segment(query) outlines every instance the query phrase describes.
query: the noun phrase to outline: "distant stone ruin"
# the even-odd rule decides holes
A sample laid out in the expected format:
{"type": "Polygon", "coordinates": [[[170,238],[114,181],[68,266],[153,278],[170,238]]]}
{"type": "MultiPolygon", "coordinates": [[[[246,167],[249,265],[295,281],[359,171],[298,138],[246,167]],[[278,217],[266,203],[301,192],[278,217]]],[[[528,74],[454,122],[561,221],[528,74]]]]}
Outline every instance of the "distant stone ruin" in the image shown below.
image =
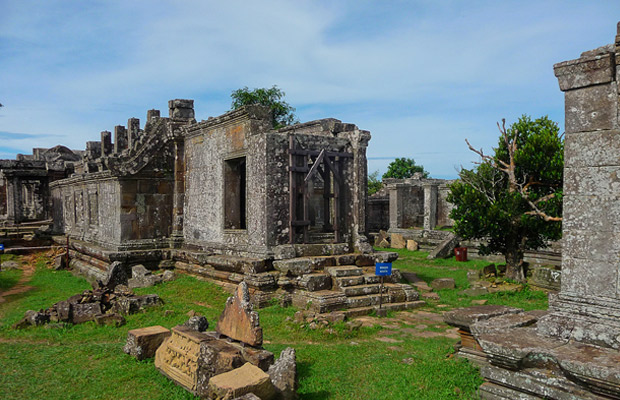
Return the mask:
{"type": "MultiPolygon", "coordinates": [[[[248,285],[252,304],[266,306],[272,299],[322,312],[352,308],[370,311],[380,303],[379,283],[373,269],[376,261],[388,262],[396,259],[397,253],[374,253],[366,237],[367,172],[366,149],[371,135],[354,125],[331,119],[313,121],[273,130],[270,109],[260,106],[248,106],[199,122],[194,119],[193,100],[169,101],[169,118],[161,117],[159,110],[149,110],[143,128],[137,118],[129,118],[127,125],[101,132],[101,141],[87,143],[85,152],[69,177],[51,183],[53,229],[59,244],[65,245],[69,237],[70,265],[92,280],[103,279],[111,263],[120,262],[129,277],[133,265],[142,264],[146,269],[173,268],[215,282],[231,291],[242,281],[248,285]]],[[[400,309],[419,306],[416,292],[395,277],[383,294],[384,307],[400,309]]]]}
{"type": "Polygon", "coordinates": [[[482,399],[620,399],[620,119],[620,98],[618,84],[620,78],[620,23],[615,44],[582,53],[581,58],[556,64],[554,69],[566,101],[566,125],[564,183],[563,253],[561,291],[556,295],[550,295],[548,312],[523,312],[519,310],[504,310],[497,316],[497,309],[471,309],[450,314],[445,321],[460,327],[467,334],[473,335],[474,340],[462,340],[467,354],[481,364],[481,373],[486,382],[479,388],[482,399]]]}

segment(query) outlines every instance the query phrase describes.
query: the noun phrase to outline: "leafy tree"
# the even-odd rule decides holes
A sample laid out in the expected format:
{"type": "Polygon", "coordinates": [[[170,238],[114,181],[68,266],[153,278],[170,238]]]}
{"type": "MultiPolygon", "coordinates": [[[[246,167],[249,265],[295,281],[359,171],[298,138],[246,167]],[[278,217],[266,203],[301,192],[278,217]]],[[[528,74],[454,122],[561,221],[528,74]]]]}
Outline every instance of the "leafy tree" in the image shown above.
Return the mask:
{"type": "Polygon", "coordinates": [[[270,88],[257,88],[250,90],[246,87],[233,91],[231,94],[232,101],[231,110],[234,110],[246,105],[254,105],[256,104],[270,107],[273,115],[273,124],[274,128],[278,128],[284,126],[297,123],[299,122],[294,114],[295,109],[283,100],[285,93],[275,85],[270,88]]]}
{"type": "Polygon", "coordinates": [[[423,178],[428,178],[429,174],[428,172],[424,170],[424,167],[420,165],[416,165],[414,159],[406,158],[397,158],[388,165],[388,169],[386,173],[382,177],[383,179],[390,178],[395,178],[399,179],[410,178],[417,172],[422,173],[423,178]]]}
{"type": "Polygon", "coordinates": [[[368,194],[369,196],[379,191],[382,187],[382,183],[379,179],[378,177],[379,171],[377,170],[368,175],[368,183],[367,188],[368,194]]]}
{"type": "Polygon", "coordinates": [[[504,255],[507,267],[506,277],[521,282],[525,281],[523,262],[524,250],[541,248],[550,240],[556,240],[561,237],[563,165],[563,137],[559,133],[558,125],[545,116],[532,121],[529,117],[524,115],[506,131],[505,122],[500,129],[501,135],[498,148],[494,149],[494,156],[486,155],[480,150],[476,150],[467,142],[470,149],[480,155],[482,159],[478,166],[472,170],[463,169],[459,172],[460,180],[451,185],[448,200],[455,206],[450,215],[455,222],[455,233],[465,239],[482,239],[487,242],[480,247],[481,254],[499,253],[504,255]]]}

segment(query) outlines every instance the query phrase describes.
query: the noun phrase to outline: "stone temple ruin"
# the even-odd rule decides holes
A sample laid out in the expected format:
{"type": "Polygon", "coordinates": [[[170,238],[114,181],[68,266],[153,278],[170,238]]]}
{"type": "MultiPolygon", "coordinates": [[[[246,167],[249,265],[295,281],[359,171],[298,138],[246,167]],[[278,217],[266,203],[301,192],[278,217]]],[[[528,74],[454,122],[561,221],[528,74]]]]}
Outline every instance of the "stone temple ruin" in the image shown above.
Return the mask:
{"type": "Polygon", "coordinates": [[[461,354],[481,364],[481,373],[486,382],[479,388],[482,399],[620,399],[620,119],[620,97],[618,85],[620,78],[620,23],[614,44],[585,52],[577,59],[556,64],[554,68],[561,90],[565,92],[566,122],[564,181],[564,214],[563,225],[564,251],[562,263],[563,275],[560,292],[549,297],[549,311],[526,311],[507,307],[486,306],[449,312],[445,315],[446,322],[459,327],[463,338],[461,354]]]}
{"type": "MultiPolygon", "coordinates": [[[[59,244],[65,245],[67,236],[71,266],[93,280],[104,279],[110,264],[116,260],[124,264],[128,276],[132,265],[141,264],[149,268],[174,268],[217,283],[232,291],[242,281],[247,283],[253,304],[263,307],[273,299],[322,312],[350,308],[360,312],[372,310],[379,302],[379,282],[373,270],[376,261],[392,261],[397,253],[374,253],[366,238],[367,163],[366,150],[370,136],[368,132],[335,119],[323,119],[273,130],[270,109],[259,106],[249,106],[198,122],[194,119],[193,100],[170,100],[168,118],[162,117],[157,109],[148,111],[146,124],[142,128],[137,118],[128,119],[127,127],[115,126],[114,133],[103,131],[100,142],[88,142],[81,160],[74,163],[74,173],[50,184],[54,233],[59,244]]],[[[409,286],[398,283],[400,276],[397,270],[383,297],[387,308],[404,309],[418,305],[416,292],[409,286]]]]}

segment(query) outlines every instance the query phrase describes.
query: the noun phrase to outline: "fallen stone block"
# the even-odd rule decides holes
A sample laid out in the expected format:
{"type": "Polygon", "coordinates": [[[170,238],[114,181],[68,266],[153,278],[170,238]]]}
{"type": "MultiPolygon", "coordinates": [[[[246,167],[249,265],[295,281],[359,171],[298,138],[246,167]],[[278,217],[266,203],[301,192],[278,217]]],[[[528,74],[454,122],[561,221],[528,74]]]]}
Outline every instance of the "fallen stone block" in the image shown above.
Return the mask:
{"type": "Polygon", "coordinates": [[[453,278],[439,278],[432,281],[430,286],[435,290],[448,289],[454,289],[455,287],[455,282],[453,278]]]}
{"type": "Polygon", "coordinates": [[[419,249],[419,243],[414,240],[407,240],[406,245],[407,250],[412,251],[418,251],[419,249]]]}
{"type": "Polygon", "coordinates": [[[149,327],[131,330],[128,333],[126,344],[123,348],[124,352],[135,357],[138,360],[142,360],[154,357],[157,350],[166,338],[167,338],[171,335],[171,331],[161,326],[152,326],[149,327]]]}
{"type": "Polygon", "coordinates": [[[245,282],[241,282],[237,288],[235,295],[227,299],[226,306],[219,319],[216,328],[218,333],[240,341],[256,347],[261,347],[263,340],[263,332],[260,326],[258,313],[252,310],[252,305],[247,285],[245,282]]]}
{"type": "Polygon", "coordinates": [[[450,257],[453,253],[454,248],[458,245],[459,240],[454,234],[450,234],[450,236],[443,241],[432,250],[427,257],[427,259],[445,258],[450,257]]]}
{"type": "Polygon", "coordinates": [[[196,316],[191,316],[184,324],[184,326],[186,326],[198,332],[203,332],[207,330],[209,326],[209,324],[205,316],[194,315],[196,316]]]}
{"type": "Polygon", "coordinates": [[[101,306],[99,303],[77,303],[72,305],[72,323],[77,324],[89,321],[94,321],[95,316],[102,313],[101,306]]]}
{"type": "Polygon", "coordinates": [[[108,313],[96,315],[94,320],[96,324],[102,326],[106,325],[118,327],[125,325],[126,321],[124,317],[117,313],[108,313]]]}
{"type": "Polygon", "coordinates": [[[289,347],[282,351],[280,357],[269,369],[267,373],[276,389],[279,398],[283,400],[293,400],[297,398],[297,381],[296,354],[293,348],[289,347]]]}
{"type": "Polygon", "coordinates": [[[114,289],[117,285],[121,284],[126,285],[128,280],[127,272],[124,265],[119,261],[115,261],[109,265],[108,269],[102,284],[106,287],[110,289],[114,289]]]}
{"type": "Polygon", "coordinates": [[[406,248],[407,244],[407,242],[403,236],[403,235],[395,233],[392,233],[390,237],[391,245],[392,248],[398,249],[402,249],[406,248]]]}
{"type": "Polygon", "coordinates": [[[13,329],[22,329],[28,326],[37,326],[42,325],[49,322],[49,316],[45,313],[38,311],[28,310],[23,318],[12,326],[13,329]]]}
{"type": "Polygon", "coordinates": [[[210,399],[225,400],[230,400],[248,393],[252,393],[257,396],[262,400],[271,400],[276,394],[274,386],[270,379],[269,375],[257,367],[247,362],[241,367],[226,373],[214,376],[210,379],[208,387],[208,395],[210,399]]]}

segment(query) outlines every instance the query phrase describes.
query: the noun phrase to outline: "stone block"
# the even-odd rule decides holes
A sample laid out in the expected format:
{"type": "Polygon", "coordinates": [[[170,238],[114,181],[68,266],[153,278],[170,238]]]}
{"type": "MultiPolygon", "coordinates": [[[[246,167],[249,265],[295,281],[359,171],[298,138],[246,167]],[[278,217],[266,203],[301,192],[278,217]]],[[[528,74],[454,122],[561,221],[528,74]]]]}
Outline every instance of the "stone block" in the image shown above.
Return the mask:
{"type": "Polygon", "coordinates": [[[458,238],[452,234],[445,239],[431,251],[427,257],[427,259],[446,258],[452,256],[454,248],[458,245],[458,238]]]}
{"type": "Polygon", "coordinates": [[[309,291],[327,290],[331,289],[332,284],[332,280],[330,275],[322,273],[318,274],[307,274],[300,277],[297,280],[299,287],[303,288],[309,291]]]}
{"type": "Polygon", "coordinates": [[[435,290],[450,289],[454,289],[455,287],[455,282],[453,278],[439,278],[432,281],[430,286],[435,290]]]}
{"type": "Polygon", "coordinates": [[[397,249],[402,249],[406,248],[407,243],[402,234],[392,233],[390,239],[391,243],[391,247],[397,249]]]}
{"type": "Polygon", "coordinates": [[[109,265],[107,272],[103,281],[102,280],[103,285],[111,289],[115,287],[120,284],[126,285],[128,280],[127,271],[126,273],[125,266],[119,261],[115,261],[109,265]]]}
{"type": "Polygon", "coordinates": [[[214,376],[210,380],[208,386],[208,395],[210,399],[225,400],[231,400],[251,392],[263,400],[269,400],[275,397],[276,392],[268,374],[263,371],[259,368],[247,362],[241,367],[226,373],[214,376]]]}
{"type": "Polygon", "coordinates": [[[410,251],[418,251],[419,249],[419,243],[414,240],[407,240],[406,248],[410,251]]]}
{"type": "Polygon", "coordinates": [[[235,295],[227,299],[226,306],[219,319],[216,328],[217,332],[236,340],[246,343],[250,345],[259,347],[262,345],[263,337],[262,329],[260,326],[258,313],[252,310],[247,284],[242,281],[237,288],[235,295]]]}
{"type": "Polygon", "coordinates": [[[614,79],[615,63],[613,52],[603,54],[593,55],[589,57],[582,57],[578,59],[559,63],[554,66],[554,71],[555,75],[558,79],[560,88],[563,91],[582,88],[586,87],[610,82],[614,79]]]}
{"type": "Polygon", "coordinates": [[[614,149],[620,149],[620,134],[616,131],[607,131],[575,132],[566,134],[565,141],[565,166],[570,168],[581,167],[594,167],[614,165],[620,165],[620,153],[614,149]]]}
{"type": "Polygon", "coordinates": [[[470,331],[470,326],[478,322],[502,315],[509,314],[514,314],[523,312],[523,309],[505,306],[495,305],[484,305],[465,308],[460,308],[452,311],[448,311],[443,314],[444,322],[449,325],[458,327],[470,331]]]}
{"type": "Polygon", "coordinates": [[[135,357],[139,360],[142,360],[154,357],[157,350],[164,340],[170,336],[171,334],[170,330],[161,326],[153,326],[149,327],[131,330],[128,333],[126,344],[123,349],[124,352],[135,357]]]}
{"type": "Polygon", "coordinates": [[[564,214],[562,224],[564,230],[589,230],[605,232],[620,232],[620,195],[610,195],[606,196],[602,195],[593,196],[589,195],[573,195],[563,197],[563,204],[564,214]]]}
{"type": "Polygon", "coordinates": [[[573,195],[606,196],[604,197],[617,196],[620,192],[620,166],[607,166],[603,167],[564,168],[564,192],[565,196],[573,195]]]}
{"type": "Polygon", "coordinates": [[[565,124],[567,133],[614,129],[614,122],[616,121],[617,105],[617,86],[614,81],[613,83],[588,87],[577,90],[572,90],[565,93],[565,116],[566,120],[565,124]]]}
{"type": "Polygon", "coordinates": [[[106,325],[111,326],[119,327],[125,325],[126,321],[124,317],[117,313],[108,313],[96,315],[94,320],[97,325],[104,326],[106,325]]]}
{"type": "Polygon", "coordinates": [[[297,380],[296,357],[295,350],[289,347],[282,351],[278,360],[271,366],[267,372],[275,388],[279,398],[283,400],[293,400],[297,398],[297,380]]]}
{"type": "Polygon", "coordinates": [[[94,320],[95,316],[102,313],[101,307],[99,303],[77,303],[72,305],[72,323],[77,324],[94,320]]]}
{"type": "Polygon", "coordinates": [[[209,326],[209,324],[207,318],[203,316],[195,315],[196,316],[191,316],[183,325],[187,327],[198,332],[203,332],[207,330],[209,326]]]}
{"type": "Polygon", "coordinates": [[[300,276],[306,274],[312,273],[314,270],[314,264],[310,258],[296,258],[292,259],[273,261],[273,268],[288,276],[300,276]]]}

